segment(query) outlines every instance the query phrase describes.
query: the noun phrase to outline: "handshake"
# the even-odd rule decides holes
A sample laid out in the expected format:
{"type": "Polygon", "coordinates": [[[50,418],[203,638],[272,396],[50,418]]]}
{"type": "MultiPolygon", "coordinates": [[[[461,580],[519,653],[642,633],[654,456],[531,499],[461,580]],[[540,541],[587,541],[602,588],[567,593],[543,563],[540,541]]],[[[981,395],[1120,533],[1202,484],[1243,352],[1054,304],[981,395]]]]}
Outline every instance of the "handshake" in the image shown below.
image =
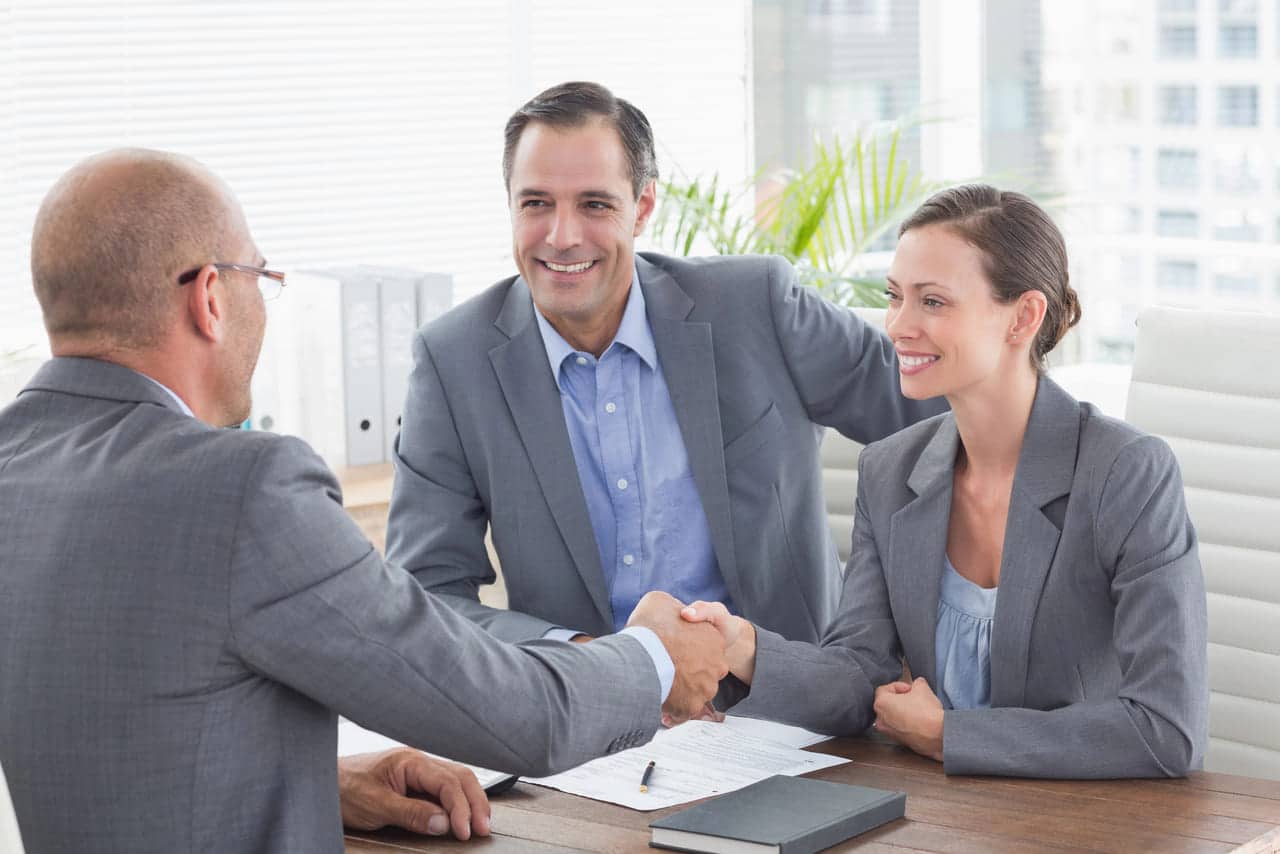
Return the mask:
{"type": "Polygon", "coordinates": [[[691,718],[715,714],[709,703],[717,693],[720,681],[730,672],[749,684],[754,667],[755,633],[751,623],[733,615],[720,603],[697,602],[688,606],[665,592],[651,591],[641,599],[628,619],[627,626],[639,626],[652,630],[663,644],[675,667],[675,678],[663,708],[663,721],[668,725],[681,723],[691,718]]]}

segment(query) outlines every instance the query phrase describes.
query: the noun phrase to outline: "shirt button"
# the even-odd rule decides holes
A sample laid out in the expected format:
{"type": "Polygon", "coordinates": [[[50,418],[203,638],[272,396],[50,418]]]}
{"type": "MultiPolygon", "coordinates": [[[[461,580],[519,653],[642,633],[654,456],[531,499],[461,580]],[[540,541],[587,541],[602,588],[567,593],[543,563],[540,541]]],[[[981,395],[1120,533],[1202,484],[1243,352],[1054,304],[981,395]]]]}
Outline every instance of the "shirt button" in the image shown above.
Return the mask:
{"type": "Polygon", "coordinates": [[[622,478],[617,481],[617,488],[620,490],[626,490],[629,485],[628,479],[622,478]]]}
{"type": "Polygon", "coordinates": [[[635,561],[633,554],[625,554],[622,559],[623,563],[627,566],[633,565],[635,561]]]}
{"type": "Polygon", "coordinates": [[[611,414],[616,411],[616,404],[609,402],[604,407],[606,412],[611,414]]]}
{"type": "Polygon", "coordinates": [[[576,359],[577,364],[581,366],[587,366],[588,362],[587,358],[583,356],[578,356],[576,359]]]}

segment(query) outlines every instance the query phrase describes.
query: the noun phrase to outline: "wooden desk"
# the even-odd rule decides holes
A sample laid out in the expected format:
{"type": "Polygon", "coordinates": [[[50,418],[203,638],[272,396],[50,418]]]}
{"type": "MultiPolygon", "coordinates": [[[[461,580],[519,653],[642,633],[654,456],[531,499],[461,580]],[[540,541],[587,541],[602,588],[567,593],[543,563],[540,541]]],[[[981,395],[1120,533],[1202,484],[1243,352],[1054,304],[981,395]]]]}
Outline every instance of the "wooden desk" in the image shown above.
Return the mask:
{"type": "MultiPolygon", "coordinates": [[[[814,777],[908,792],[906,818],[846,842],[830,851],[885,851],[1006,852],[1034,850],[1154,851],[1161,852],[1280,852],[1280,783],[1200,771],[1183,780],[1133,780],[1094,782],[1022,780],[944,776],[940,765],[893,746],[852,739],[836,739],[812,749],[851,758],[853,763],[817,772],[814,777]]],[[[390,854],[395,851],[586,852],[650,852],[648,822],[681,808],[642,813],[522,783],[492,800],[494,837],[464,843],[395,832],[347,836],[348,854],[390,854]]]]}

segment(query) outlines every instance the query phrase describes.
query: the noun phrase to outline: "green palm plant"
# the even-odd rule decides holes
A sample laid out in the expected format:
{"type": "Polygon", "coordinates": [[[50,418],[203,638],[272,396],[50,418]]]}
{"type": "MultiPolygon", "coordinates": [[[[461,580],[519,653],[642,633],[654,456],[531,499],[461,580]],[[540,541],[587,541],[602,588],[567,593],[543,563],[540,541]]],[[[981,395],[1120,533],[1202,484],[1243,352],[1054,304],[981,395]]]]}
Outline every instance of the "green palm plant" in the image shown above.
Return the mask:
{"type": "Polygon", "coordinates": [[[757,200],[758,179],[737,187],[725,186],[717,173],[706,180],[674,178],[665,181],[661,195],[663,202],[654,222],[654,236],[672,251],[688,256],[703,239],[718,254],[778,254],[795,264],[802,281],[819,289],[830,299],[845,305],[884,306],[884,282],[858,273],[858,259],[936,188],[900,154],[901,127],[886,130],[861,132],[848,141],[815,142],[811,162],[803,168],[784,170],[766,181],[764,199],[757,200]]]}

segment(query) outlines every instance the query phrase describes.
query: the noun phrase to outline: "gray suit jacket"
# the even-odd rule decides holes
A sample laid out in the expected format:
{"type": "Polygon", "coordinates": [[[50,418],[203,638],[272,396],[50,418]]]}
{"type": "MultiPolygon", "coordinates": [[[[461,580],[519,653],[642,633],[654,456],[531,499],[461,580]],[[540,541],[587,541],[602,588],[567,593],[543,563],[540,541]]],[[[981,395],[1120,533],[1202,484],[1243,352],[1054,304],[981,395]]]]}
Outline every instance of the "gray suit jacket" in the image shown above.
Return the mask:
{"type": "MultiPolygon", "coordinates": [[[[944,408],[943,402],[915,403],[901,397],[891,344],[885,336],[796,282],[792,269],[780,258],[734,257],[686,260],[642,253],[636,263],[654,338],[726,588],[745,616],[788,637],[816,641],[833,614],[839,590],[839,562],[830,537],[821,488],[818,425],[829,425],[862,442],[873,441],[944,408]]],[[[499,283],[421,330],[414,342],[415,368],[403,414],[388,532],[388,560],[408,569],[427,587],[502,638],[536,638],[555,625],[596,635],[613,630],[609,597],[556,386],[524,281],[517,277],[499,283]],[[496,578],[482,541],[489,524],[509,596],[510,612],[480,606],[477,589],[496,578]]]]}
{"type": "MultiPolygon", "coordinates": [[[[944,759],[947,773],[1082,778],[1181,775],[1201,764],[1207,740],[1206,597],[1193,528],[1187,516],[1178,466],[1167,444],[1074,400],[1048,378],[1041,378],[1011,495],[992,636],[990,710],[947,711],[944,726],[944,759]]],[[[872,723],[873,689],[900,676],[904,654],[913,674],[935,682],[935,629],[959,435],[952,415],[946,414],[869,447],[862,452],[853,547],[839,614],[818,648],[759,631],[757,662],[749,697],[736,711],[781,719],[834,734],[858,734],[872,723]]]]}
{"type": "Polygon", "coordinates": [[[8,779],[28,852],[164,851],[317,852],[342,850],[336,775],[336,712],[407,743],[477,764],[538,775],[646,741],[659,724],[658,679],[649,658],[633,637],[611,637],[585,647],[560,643],[504,644],[446,607],[401,570],[388,568],[344,513],[334,477],[304,443],[270,434],[213,429],[183,414],[165,391],[133,371],[105,362],[60,357],[45,365],[18,399],[0,413],[0,759],[8,779]]]}

